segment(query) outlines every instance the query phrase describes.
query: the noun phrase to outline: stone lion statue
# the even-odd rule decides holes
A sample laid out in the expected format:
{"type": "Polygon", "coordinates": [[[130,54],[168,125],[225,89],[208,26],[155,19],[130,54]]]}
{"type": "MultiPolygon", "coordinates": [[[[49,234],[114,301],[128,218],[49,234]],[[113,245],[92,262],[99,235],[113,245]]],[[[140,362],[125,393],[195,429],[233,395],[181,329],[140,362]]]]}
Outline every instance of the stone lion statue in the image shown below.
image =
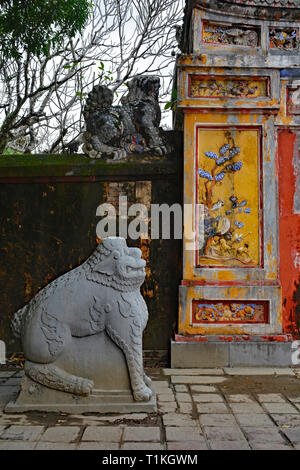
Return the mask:
{"type": "Polygon", "coordinates": [[[127,247],[125,238],[109,237],[103,240],[88,259],[81,265],[58,278],[44,288],[24,307],[16,312],[12,321],[13,332],[21,338],[25,357],[25,374],[32,380],[49,388],[84,396],[90,395],[94,387],[93,377],[97,375],[96,369],[103,370],[103,362],[107,363],[107,368],[112,376],[118,377],[117,367],[113,362],[117,352],[109,348],[114,347],[125,360],[126,377],[129,377],[134,401],[149,401],[153,393],[149,387],[151,380],[144,374],[142,351],[142,334],[148,319],[147,307],[139,289],[145,278],[145,262],[141,257],[140,249],[127,247]],[[105,349],[99,352],[95,347],[100,341],[105,349]],[[93,371],[88,364],[88,356],[94,360],[93,371]],[[73,373],[79,370],[88,376],[80,376],[73,373]],[[115,345],[109,345],[110,339],[115,345]],[[81,360],[81,370],[78,364],[81,360]]]}
{"type": "Polygon", "coordinates": [[[108,87],[101,85],[95,86],[88,96],[83,112],[86,125],[86,131],[83,137],[84,143],[83,150],[90,158],[111,158],[115,160],[126,158],[127,153],[142,152],[153,153],[157,155],[163,155],[171,151],[160,127],[161,111],[158,102],[158,97],[160,85],[160,79],[155,76],[136,76],[127,84],[129,93],[121,99],[121,106],[112,106],[113,100],[113,93],[108,87]]]}

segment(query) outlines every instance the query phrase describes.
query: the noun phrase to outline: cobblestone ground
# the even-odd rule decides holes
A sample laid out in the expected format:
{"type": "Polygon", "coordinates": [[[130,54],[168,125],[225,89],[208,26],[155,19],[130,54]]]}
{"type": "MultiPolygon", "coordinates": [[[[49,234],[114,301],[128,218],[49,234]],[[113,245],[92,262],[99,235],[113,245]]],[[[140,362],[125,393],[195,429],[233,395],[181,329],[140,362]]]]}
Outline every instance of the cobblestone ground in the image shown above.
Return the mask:
{"type": "Polygon", "coordinates": [[[18,449],[27,450],[119,450],[248,450],[252,449],[285,450],[300,449],[300,371],[296,369],[252,368],[233,368],[231,369],[152,369],[147,372],[152,378],[158,401],[158,412],[150,414],[145,413],[121,415],[114,414],[69,415],[65,414],[32,412],[20,414],[5,414],[3,410],[7,402],[15,398],[18,393],[22,372],[18,371],[0,371],[0,450],[18,449]]]}

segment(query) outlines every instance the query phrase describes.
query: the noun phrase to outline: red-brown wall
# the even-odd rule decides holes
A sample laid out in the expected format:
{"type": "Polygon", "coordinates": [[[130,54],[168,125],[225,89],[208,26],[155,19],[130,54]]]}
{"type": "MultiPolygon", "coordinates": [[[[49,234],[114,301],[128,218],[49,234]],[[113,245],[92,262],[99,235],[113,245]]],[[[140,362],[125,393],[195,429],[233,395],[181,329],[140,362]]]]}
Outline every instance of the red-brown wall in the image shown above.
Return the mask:
{"type": "Polygon", "coordinates": [[[300,334],[300,219],[299,182],[300,176],[299,172],[300,160],[299,156],[300,138],[300,130],[280,130],[278,134],[278,162],[279,196],[279,239],[280,261],[280,276],[282,287],[283,313],[283,329],[285,333],[292,333],[295,338],[299,338],[300,334]]]}

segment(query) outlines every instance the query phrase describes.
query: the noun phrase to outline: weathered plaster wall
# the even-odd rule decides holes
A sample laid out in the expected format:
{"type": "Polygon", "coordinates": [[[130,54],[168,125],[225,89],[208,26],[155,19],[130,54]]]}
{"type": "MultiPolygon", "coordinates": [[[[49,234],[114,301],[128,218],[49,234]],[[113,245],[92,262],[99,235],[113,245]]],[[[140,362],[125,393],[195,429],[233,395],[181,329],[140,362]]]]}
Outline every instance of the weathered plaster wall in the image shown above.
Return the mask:
{"type": "MultiPolygon", "coordinates": [[[[100,219],[96,215],[96,208],[103,202],[117,203],[119,193],[127,195],[129,203],[160,204],[181,203],[182,182],[181,163],[181,144],[180,135],[172,135],[177,149],[175,154],[150,160],[133,155],[129,162],[111,164],[76,155],[62,156],[30,156],[0,157],[0,224],[1,229],[0,248],[0,338],[6,342],[8,352],[20,351],[20,344],[12,336],[10,321],[14,312],[26,303],[44,286],[58,276],[81,263],[90,255],[97,243],[96,226],[100,219]]],[[[147,277],[142,289],[150,315],[144,339],[144,350],[168,350],[170,339],[176,329],[178,305],[178,285],[181,279],[181,240],[128,240],[128,244],[141,247],[147,263],[147,277]]]]}
{"type": "Polygon", "coordinates": [[[283,311],[283,327],[285,332],[292,333],[295,337],[299,337],[300,323],[300,199],[299,194],[300,180],[300,159],[299,155],[300,139],[300,134],[299,130],[280,130],[278,134],[279,186],[279,206],[280,214],[279,225],[280,247],[280,275],[282,287],[283,311]]]}

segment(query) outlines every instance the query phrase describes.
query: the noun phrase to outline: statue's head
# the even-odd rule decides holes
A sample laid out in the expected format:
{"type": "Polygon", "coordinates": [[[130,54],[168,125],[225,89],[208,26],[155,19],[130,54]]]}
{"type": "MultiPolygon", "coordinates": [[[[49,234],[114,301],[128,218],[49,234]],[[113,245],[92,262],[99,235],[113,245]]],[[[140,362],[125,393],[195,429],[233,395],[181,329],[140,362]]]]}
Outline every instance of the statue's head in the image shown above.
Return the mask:
{"type": "Polygon", "coordinates": [[[120,237],[108,237],[102,240],[102,241],[88,261],[93,274],[92,280],[111,286],[119,290],[132,290],[140,287],[144,281],[145,277],[145,267],[146,263],[141,257],[141,249],[128,247],[124,238],[120,237]]]}
{"type": "Polygon", "coordinates": [[[147,98],[158,103],[160,84],[160,77],[154,76],[140,75],[142,76],[135,76],[132,80],[127,83],[128,89],[128,94],[122,97],[121,102],[123,105],[141,99],[147,98]]]}
{"type": "Polygon", "coordinates": [[[88,95],[84,109],[83,113],[85,117],[88,117],[89,113],[95,111],[99,109],[106,109],[111,107],[113,102],[114,96],[113,91],[106,86],[102,85],[95,85],[92,90],[88,95]]]}

